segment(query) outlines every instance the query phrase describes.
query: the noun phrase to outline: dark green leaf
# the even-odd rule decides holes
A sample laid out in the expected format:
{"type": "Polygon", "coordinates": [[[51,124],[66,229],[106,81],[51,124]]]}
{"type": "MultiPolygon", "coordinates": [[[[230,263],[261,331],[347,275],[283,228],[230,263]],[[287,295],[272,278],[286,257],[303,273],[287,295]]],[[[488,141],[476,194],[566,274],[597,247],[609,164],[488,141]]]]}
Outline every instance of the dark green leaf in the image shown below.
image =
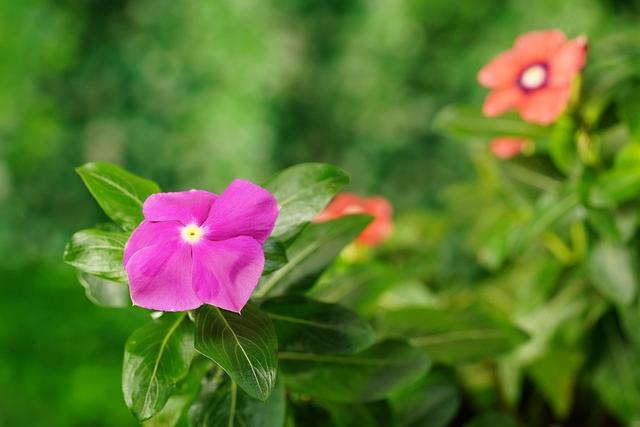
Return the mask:
{"type": "Polygon", "coordinates": [[[551,349],[529,367],[529,371],[533,381],[540,392],[548,402],[557,417],[562,419],[568,415],[571,409],[577,372],[581,367],[584,361],[584,355],[575,351],[559,350],[551,349]]]}
{"type": "Polygon", "coordinates": [[[339,254],[344,247],[355,239],[370,222],[372,217],[359,215],[351,215],[336,220],[318,224],[311,224],[297,237],[287,250],[289,261],[286,265],[268,276],[263,277],[256,294],[262,296],[267,295],[276,296],[292,290],[299,291],[304,291],[312,285],[322,272],[339,254]]]}
{"type": "Polygon", "coordinates": [[[495,412],[497,413],[490,413],[479,416],[475,418],[470,422],[465,424],[464,427],[519,427],[516,421],[508,415],[495,412]]]}
{"type": "Polygon", "coordinates": [[[487,118],[480,109],[476,108],[455,106],[451,105],[440,111],[434,120],[434,126],[440,129],[459,137],[488,138],[510,136],[517,136],[533,138],[544,138],[548,137],[550,130],[544,127],[528,123],[512,115],[503,116],[498,118],[487,118]]]}
{"type": "Polygon", "coordinates": [[[264,402],[254,399],[245,393],[226,375],[222,371],[218,371],[214,376],[204,381],[200,395],[189,411],[189,422],[191,427],[282,427],[285,419],[285,391],[281,381],[277,381],[269,398],[264,402]]]}
{"type": "Polygon", "coordinates": [[[142,204],[149,195],[160,192],[158,185],[152,181],[137,176],[128,172],[116,165],[102,162],[98,163],[88,163],[76,169],[76,170],[95,199],[107,215],[114,221],[128,231],[136,227],[142,220],[142,204]]]}
{"type": "Polygon", "coordinates": [[[346,403],[320,403],[329,413],[334,427],[389,427],[395,425],[392,411],[390,405],[386,400],[359,404],[355,403],[350,404],[346,403]]]}
{"type": "Polygon", "coordinates": [[[144,427],[173,427],[178,424],[179,420],[182,418],[185,407],[194,400],[199,389],[203,377],[211,367],[212,363],[207,359],[203,357],[198,357],[193,362],[186,378],[179,382],[174,389],[169,399],[160,412],[142,423],[144,427]]]}
{"type": "Polygon", "coordinates": [[[349,310],[339,305],[315,301],[301,296],[284,296],[274,298],[264,302],[261,307],[273,321],[278,338],[279,351],[292,352],[300,352],[324,354],[342,354],[358,352],[373,344],[375,338],[373,330],[368,322],[349,310]]]}
{"type": "Polygon", "coordinates": [[[124,233],[106,231],[94,229],[80,230],[72,236],[65,249],[63,260],[68,264],[86,273],[106,279],[123,283],[127,283],[127,279],[122,262],[123,252],[128,236],[124,233]]]}
{"type": "Polygon", "coordinates": [[[294,236],[304,225],[310,221],[321,211],[337,192],[349,183],[349,176],[343,171],[335,166],[318,163],[307,163],[297,165],[286,169],[270,179],[264,186],[268,190],[273,193],[278,201],[280,209],[278,219],[272,235],[284,241],[294,236]]]}
{"type": "Polygon", "coordinates": [[[447,427],[456,414],[461,404],[460,393],[452,375],[445,371],[435,371],[430,373],[418,383],[393,395],[390,400],[395,413],[398,427],[447,427]]]}
{"type": "Polygon", "coordinates": [[[418,349],[412,348],[402,341],[388,340],[377,344],[364,351],[354,355],[324,355],[311,353],[283,352],[279,353],[281,371],[284,375],[286,384],[291,390],[325,400],[337,402],[358,402],[379,400],[410,384],[426,372],[430,365],[428,357],[418,349]]]}
{"type": "Polygon", "coordinates": [[[593,381],[594,387],[604,405],[619,419],[626,425],[632,426],[640,420],[640,352],[626,343],[620,335],[614,325],[610,324],[606,326],[605,339],[601,340],[600,347],[605,350],[604,357],[595,370],[593,381]]]}
{"type": "Polygon", "coordinates": [[[84,288],[88,299],[95,304],[100,306],[117,308],[130,307],[132,304],[129,295],[129,288],[124,284],[108,280],[79,271],[77,273],[79,281],[84,288]]]}
{"type": "Polygon", "coordinates": [[[163,408],[167,402],[173,390],[174,386],[188,374],[190,364],[195,354],[193,340],[193,325],[187,318],[186,313],[176,314],[165,313],[161,318],[152,321],[135,331],[128,339],[125,348],[122,383],[125,402],[132,412],[141,420],[149,419],[163,408]]]}
{"type": "Polygon", "coordinates": [[[625,89],[624,94],[619,102],[620,109],[622,118],[626,123],[629,129],[632,139],[636,142],[640,142],[640,84],[636,82],[625,89]]]}
{"type": "Polygon", "coordinates": [[[200,308],[196,311],[196,323],[195,346],[198,351],[212,360],[217,364],[250,396],[263,401],[269,397],[275,384],[277,368],[277,360],[276,356],[277,344],[276,334],[272,323],[268,316],[251,302],[245,306],[240,314],[223,310],[207,305],[200,308]]]}
{"type": "Polygon", "coordinates": [[[454,364],[483,361],[494,358],[515,348],[526,340],[526,335],[521,331],[505,321],[490,316],[488,312],[477,307],[470,307],[463,310],[451,310],[413,307],[386,313],[378,318],[381,333],[389,336],[406,338],[414,346],[423,349],[435,360],[443,363],[454,364]]]}
{"type": "Polygon", "coordinates": [[[288,262],[285,245],[281,242],[273,238],[269,238],[264,244],[263,247],[265,255],[265,263],[263,271],[263,274],[268,274],[284,266],[288,262]]]}
{"type": "Polygon", "coordinates": [[[588,266],[589,278],[598,291],[604,296],[614,303],[624,306],[629,305],[633,300],[637,291],[637,284],[630,254],[628,249],[624,244],[601,240],[596,243],[589,257],[588,266]]]}

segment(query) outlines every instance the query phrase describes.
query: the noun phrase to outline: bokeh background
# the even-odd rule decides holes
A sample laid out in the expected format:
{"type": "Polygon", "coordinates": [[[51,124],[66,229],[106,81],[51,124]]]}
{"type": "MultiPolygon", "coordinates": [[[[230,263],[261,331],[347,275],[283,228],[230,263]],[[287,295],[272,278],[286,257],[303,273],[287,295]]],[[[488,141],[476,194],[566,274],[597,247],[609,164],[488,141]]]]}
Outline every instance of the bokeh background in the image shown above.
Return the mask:
{"type": "Polygon", "coordinates": [[[640,1],[608,0],[226,0],[0,0],[0,427],[117,427],[136,426],[121,399],[120,376],[123,345],[130,331],[145,320],[145,313],[102,309],[87,302],[71,268],[60,262],[64,244],[73,231],[105,220],[73,169],[86,161],[109,160],[160,183],[166,191],[197,187],[217,191],[235,176],[262,182],[275,171],[298,162],[319,161],[337,164],[352,174],[351,192],[386,195],[399,213],[418,207],[443,210],[441,194],[453,184],[476,179],[464,143],[443,137],[431,126],[434,115],[450,102],[480,105],[485,92],[475,82],[476,71],[496,53],[509,47],[518,33],[557,26],[571,36],[586,34],[594,40],[615,30],[636,26],[640,17],[640,1]]]}

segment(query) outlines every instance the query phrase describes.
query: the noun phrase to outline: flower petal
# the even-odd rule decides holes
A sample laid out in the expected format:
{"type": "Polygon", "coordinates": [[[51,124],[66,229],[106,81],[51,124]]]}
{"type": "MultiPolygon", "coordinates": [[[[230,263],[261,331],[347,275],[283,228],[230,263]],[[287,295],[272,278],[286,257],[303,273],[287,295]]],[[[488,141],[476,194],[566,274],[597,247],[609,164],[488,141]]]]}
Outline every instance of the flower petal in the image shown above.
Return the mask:
{"type": "Polygon", "coordinates": [[[520,154],[527,144],[527,140],[523,138],[515,137],[500,137],[493,139],[490,143],[490,148],[496,157],[503,159],[510,159],[520,154]]]}
{"type": "Polygon", "coordinates": [[[519,57],[528,62],[545,62],[562,47],[566,40],[566,37],[562,31],[556,29],[552,30],[546,30],[530,32],[524,34],[518,37],[514,45],[514,51],[519,57]]]}
{"type": "Polygon", "coordinates": [[[259,280],[264,266],[264,255],[262,247],[257,241],[249,237],[242,236],[222,241],[214,241],[204,240],[193,246],[193,289],[202,302],[227,310],[238,312],[242,309],[249,299],[259,280]]]}
{"type": "Polygon", "coordinates": [[[278,214],[278,205],[274,196],[262,187],[245,180],[234,180],[220,195],[212,207],[208,217],[204,224],[207,229],[207,238],[213,240],[224,240],[239,236],[249,236],[263,244],[272,231],[278,214]]]}
{"type": "Polygon", "coordinates": [[[477,77],[480,84],[486,87],[491,88],[507,87],[516,84],[519,76],[523,68],[526,64],[512,51],[507,51],[500,54],[480,70],[477,77]]]}
{"type": "Polygon", "coordinates": [[[489,117],[495,117],[513,108],[517,107],[520,102],[524,99],[524,93],[517,87],[508,87],[508,88],[493,90],[486,98],[483,107],[483,113],[489,117]]]}
{"type": "Polygon", "coordinates": [[[173,241],[178,239],[180,235],[180,229],[182,226],[179,222],[175,221],[151,222],[144,220],[133,232],[129,238],[124,248],[123,265],[126,265],[131,256],[141,249],[161,243],[173,241]]]}
{"type": "Polygon", "coordinates": [[[390,202],[386,199],[382,197],[371,197],[366,200],[366,212],[374,217],[373,221],[365,229],[356,240],[361,243],[373,246],[378,245],[388,237],[392,230],[393,226],[392,222],[393,208],[390,202]]]}
{"type": "Polygon", "coordinates": [[[179,241],[162,243],[141,249],[132,256],[126,265],[129,282],[131,297],[134,305],[154,310],[167,311],[184,311],[198,308],[202,303],[195,293],[192,286],[192,263],[190,246],[179,241]]]}
{"type": "Polygon", "coordinates": [[[205,221],[213,203],[218,198],[216,194],[201,190],[189,190],[191,191],[161,193],[153,194],[146,199],[143,206],[143,213],[146,220],[153,221],[167,221],[174,220],[179,221],[184,225],[188,225],[194,223],[200,225],[205,221]]]}
{"type": "Polygon", "coordinates": [[[586,37],[578,37],[565,44],[558,52],[554,54],[549,63],[550,69],[550,79],[549,84],[554,86],[570,84],[572,80],[585,64],[587,51],[587,41],[586,37]]]}
{"type": "Polygon", "coordinates": [[[518,109],[523,119],[529,122],[545,125],[550,124],[560,116],[568,104],[570,93],[570,85],[563,87],[549,87],[531,93],[521,104],[518,109]]]}

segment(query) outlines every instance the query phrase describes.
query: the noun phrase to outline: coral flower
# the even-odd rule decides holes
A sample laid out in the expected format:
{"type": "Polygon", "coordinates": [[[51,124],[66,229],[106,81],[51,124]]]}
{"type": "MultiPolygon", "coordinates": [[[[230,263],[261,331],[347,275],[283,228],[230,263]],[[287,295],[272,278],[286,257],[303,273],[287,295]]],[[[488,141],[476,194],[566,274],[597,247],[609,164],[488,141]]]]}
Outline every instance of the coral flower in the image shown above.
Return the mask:
{"type": "Polygon", "coordinates": [[[388,237],[392,229],[392,215],[393,209],[391,204],[387,199],[377,196],[367,198],[348,193],[342,193],[337,195],[327,207],[313,221],[318,223],[324,222],[342,217],[347,215],[362,214],[371,215],[374,219],[361,234],[357,239],[359,243],[370,246],[375,246],[379,244],[388,237]]]}
{"type": "Polygon", "coordinates": [[[498,55],[490,63],[480,70],[478,77],[479,83],[491,90],[485,101],[483,108],[484,114],[491,117],[499,115],[511,109],[517,110],[523,119],[531,123],[548,124],[554,121],[564,110],[569,102],[572,81],[585,64],[587,41],[585,37],[580,37],[567,41],[564,33],[558,30],[548,30],[527,33],[518,37],[512,49],[498,55]]]}
{"type": "Polygon", "coordinates": [[[259,280],[264,266],[263,244],[273,229],[278,213],[278,206],[274,197],[266,190],[248,181],[235,180],[219,195],[199,190],[154,194],[147,198],[143,206],[144,221],[134,230],[125,247],[123,261],[128,276],[132,301],[136,305],[150,309],[164,311],[182,311],[194,309],[204,304],[208,304],[232,311],[239,312],[247,302],[259,280]]]}
{"type": "Polygon", "coordinates": [[[510,159],[516,156],[521,153],[526,146],[528,142],[525,138],[509,137],[500,137],[493,139],[490,143],[490,149],[496,157],[503,159],[510,159]]]}

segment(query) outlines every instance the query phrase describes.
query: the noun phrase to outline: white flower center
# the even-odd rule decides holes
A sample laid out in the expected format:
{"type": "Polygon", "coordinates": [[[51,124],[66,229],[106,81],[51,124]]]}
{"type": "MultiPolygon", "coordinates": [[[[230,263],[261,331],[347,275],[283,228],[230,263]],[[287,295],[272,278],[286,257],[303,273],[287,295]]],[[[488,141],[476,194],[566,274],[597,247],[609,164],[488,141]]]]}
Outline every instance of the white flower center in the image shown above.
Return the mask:
{"type": "Polygon", "coordinates": [[[186,226],[181,229],[181,236],[184,241],[190,244],[194,244],[200,241],[204,234],[204,230],[199,226],[195,224],[191,224],[186,226]]]}
{"type": "Polygon", "coordinates": [[[527,68],[522,74],[520,78],[520,82],[521,86],[527,89],[531,90],[536,89],[542,86],[545,82],[547,78],[547,71],[545,67],[541,65],[534,65],[527,68]]]}

